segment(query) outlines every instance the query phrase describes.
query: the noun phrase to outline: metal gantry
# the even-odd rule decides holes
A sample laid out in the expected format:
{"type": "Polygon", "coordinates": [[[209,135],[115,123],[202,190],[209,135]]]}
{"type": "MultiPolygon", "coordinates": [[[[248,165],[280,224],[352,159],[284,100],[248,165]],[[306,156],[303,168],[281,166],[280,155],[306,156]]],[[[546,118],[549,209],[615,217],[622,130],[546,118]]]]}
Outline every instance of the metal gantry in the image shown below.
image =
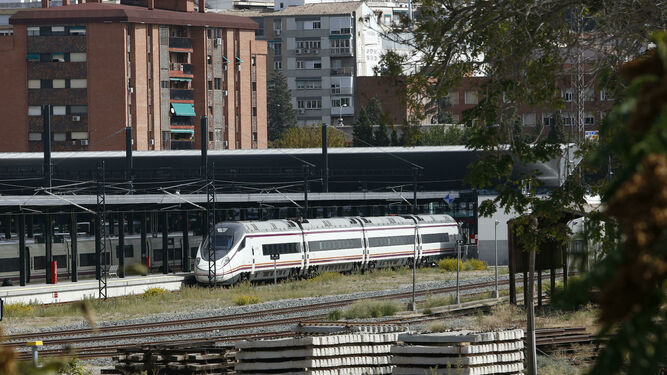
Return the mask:
{"type": "Polygon", "coordinates": [[[106,209],[105,182],[105,165],[103,160],[98,164],[97,187],[97,205],[96,209],[97,217],[97,222],[98,238],[100,238],[100,245],[99,256],[101,260],[101,273],[98,286],[99,290],[99,298],[106,300],[107,298],[107,276],[108,272],[107,263],[105,213],[106,209]]]}
{"type": "Polygon", "coordinates": [[[206,178],[207,208],[207,225],[208,247],[208,276],[210,285],[215,286],[217,281],[215,255],[215,183],[214,162],[210,168],[206,167],[206,178]]]}

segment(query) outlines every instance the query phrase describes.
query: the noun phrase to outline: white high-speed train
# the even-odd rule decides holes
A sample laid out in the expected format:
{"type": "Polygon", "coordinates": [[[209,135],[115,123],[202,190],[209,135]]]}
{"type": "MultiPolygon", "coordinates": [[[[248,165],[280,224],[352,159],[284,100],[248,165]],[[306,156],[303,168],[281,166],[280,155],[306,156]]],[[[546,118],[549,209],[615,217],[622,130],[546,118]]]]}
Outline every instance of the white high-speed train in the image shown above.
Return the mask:
{"type": "MultiPolygon", "coordinates": [[[[275,265],[277,277],[282,278],[309,275],[326,271],[339,272],[397,266],[412,264],[414,257],[421,265],[456,253],[456,241],[461,238],[458,225],[452,217],[445,215],[415,215],[411,216],[360,217],[312,219],[300,221],[282,220],[235,222],[223,222],[215,225],[215,277],[217,283],[230,284],[244,280],[269,280],[274,278],[274,262],[270,255],[279,254],[275,265]]],[[[197,253],[194,271],[197,282],[209,283],[209,254],[207,237],[201,244],[197,253]]]]}

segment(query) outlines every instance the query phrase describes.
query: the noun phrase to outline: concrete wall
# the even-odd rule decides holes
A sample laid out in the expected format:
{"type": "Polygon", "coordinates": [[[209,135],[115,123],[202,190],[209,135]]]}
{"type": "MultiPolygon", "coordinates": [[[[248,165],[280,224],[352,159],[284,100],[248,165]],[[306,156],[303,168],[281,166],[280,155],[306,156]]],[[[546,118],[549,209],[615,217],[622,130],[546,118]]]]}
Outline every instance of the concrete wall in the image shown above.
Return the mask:
{"type": "MultiPolygon", "coordinates": [[[[497,227],[498,257],[498,261],[500,265],[508,265],[508,242],[507,221],[517,216],[513,211],[506,215],[503,209],[499,209],[492,217],[478,217],[478,241],[479,259],[487,262],[488,264],[493,265],[495,261],[495,253],[494,226],[495,220],[500,221],[497,227]]],[[[495,198],[495,196],[484,196],[480,195],[478,198],[478,205],[485,200],[495,198]]]]}

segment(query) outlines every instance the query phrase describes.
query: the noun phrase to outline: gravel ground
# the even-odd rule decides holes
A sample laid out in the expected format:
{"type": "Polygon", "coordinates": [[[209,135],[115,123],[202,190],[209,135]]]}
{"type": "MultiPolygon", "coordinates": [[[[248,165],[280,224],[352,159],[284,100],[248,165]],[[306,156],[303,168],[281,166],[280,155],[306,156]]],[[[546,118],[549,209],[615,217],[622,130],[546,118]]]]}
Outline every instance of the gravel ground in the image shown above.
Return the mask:
{"type": "MultiPolygon", "coordinates": [[[[98,327],[119,326],[146,323],[165,322],[171,320],[193,319],[224,315],[229,315],[321,303],[339,301],[352,298],[367,298],[384,296],[398,292],[409,292],[413,289],[411,283],[402,287],[389,290],[353,293],[341,295],[325,296],[273,301],[252,305],[228,307],[219,309],[199,310],[186,313],[171,314],[167,313],[148,316],[137,319],[102,322],[97,322],[98,327]]],[[[220,327],[221,323],[200,323],[177,328],[216,326],[216,328],[202,333],[182,334],[170,336],[160,336],[161,339],[209,339],[223,341],[225,335],[255,334],[265,332],[292,331],[296,328],[295,324],[266,327],[226,330],[220,327]]],[[[6,334],[28,333],[32,332],[39,333],[75,329],[90,328],[86,321],[74,324],[38,329],[27,327],[8,327],[6,334]]],[[[150,343],[156,340],[146,331],[146,335],[140,338],[124,340],[100,340],[92,344],[83,343],[70,345],[75,348],[93,345],[98,346],[103,342],[108,345],[150,343]]],[[[418,283],[416,288],[418,291],[446,287],[455,286],[457,282],[449,280],[418,283]]],[[[99,373],[100,367],[107,367],[113,364],[112,359],[93,359],[84,361],[94,373],[99,373]]],[[[305,319],[315,314],[327,313],[327,309],[315,311],[299,312],[281,316],[281,318],[289,317],[297,321],[305,319]]],[[[461,279],[460,285],[494,281],[494,276],[461,279]]],[[[228,324],[242,324],[256,322],[263,319],[261,317],[230,320],[228,324]]],[[[472,291],[462,290],[461,295],[471,294],[482,291],[491,291],[493,287],[472,291]]],[[[158,329],[150,329],[150,331],[162,330],[166,331],[174,327],[165,326],[158,329]]],[[[447,326],[455,326],[460,317],[449,322],[447,326]]],[[[44,345],[43,349],[54,349],[58,346],[44,345]]],[[[499,280],[506,280],[508,275],[500,275],[499,280]]],[[[142,332],[142,330],[124,330],[124,332],[142,332]]],[[[380,321],[383,319],[369,319],[368,321],[380,321]]],[[[409,302],[408,298],[400,302],[409,302]]],[[[429,326],[429,322],[422,326],[429,326]]],[[[419,325],[411,328],[416,329],[419,325]]]]}

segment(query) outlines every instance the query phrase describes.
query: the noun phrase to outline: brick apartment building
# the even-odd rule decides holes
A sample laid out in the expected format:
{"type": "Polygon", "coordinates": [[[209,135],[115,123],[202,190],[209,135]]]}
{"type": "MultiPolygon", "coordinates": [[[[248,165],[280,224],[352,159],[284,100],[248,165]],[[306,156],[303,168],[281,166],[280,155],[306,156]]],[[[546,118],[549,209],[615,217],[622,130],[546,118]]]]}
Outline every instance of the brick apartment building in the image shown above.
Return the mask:
{"type": "Polygon", "coordinates": [[[0,57],[4,63],[0,76],[4,88],[0,93],[0,127],[4,136],[0,139],[0,151],[38,151],[42,149],[42,105],[52,104],[52,144],[54,150],[120,150],[125,148],[124,128],[131,125],[135,150],[200,149],[200,116],[208,116],[209,149],[236,149],[265,148],[267,144],[266,83],[266,41],[255,41],[254,32],[258,24],[247,18],[204,12],[204,0],[200,0],[198,13],[192,0],[122,0],[120,4],[94,2],[71,4],[65,0],[63,6],[50,8],[47,0],[43,0],[43,8],[21,11],[12,16],[13,35],[0,36],[0,57]]]}
{"type": "MultiPolygon", "coordinates": [[[[358,97],[357,108],[364,108],[373,97],[378,97],[383,105],[383,109],[393,124],[402,124],[412,119],[412,113],[406,104],[401,98],[401,85],[391,79],[384,77],[358,77],[358,97]]],[[[449,107],[445,110],[452,116],[452,123],[457,124],[464,122],[463,113],[477,105],[480,97],[478,90],[484,83],[485,77],[469,77],[463,79],[457,87],[451,89],[448,94],[449,107]]],[[[588,86],[584,92],[584,124],[585,130],[597,130],[601,121],[610,110],[613,104],[613,100],[604,89],[588,86]]],[[[533,108],[529,106],[519,106],[517,113],[525,130],[529,132],[539,124],[549,127],[553,124],[555,111],[547,108],[533,108]]],[[[575,96],[568,77],[564,77],[558,85],[564,105],[564,109],[560,111],[563,125],[568,127],[574,124],[575,108],[575,96]]],[[[434,112],[421,121],[423,125],[437,123],[437,116],[434,112]]]]}

